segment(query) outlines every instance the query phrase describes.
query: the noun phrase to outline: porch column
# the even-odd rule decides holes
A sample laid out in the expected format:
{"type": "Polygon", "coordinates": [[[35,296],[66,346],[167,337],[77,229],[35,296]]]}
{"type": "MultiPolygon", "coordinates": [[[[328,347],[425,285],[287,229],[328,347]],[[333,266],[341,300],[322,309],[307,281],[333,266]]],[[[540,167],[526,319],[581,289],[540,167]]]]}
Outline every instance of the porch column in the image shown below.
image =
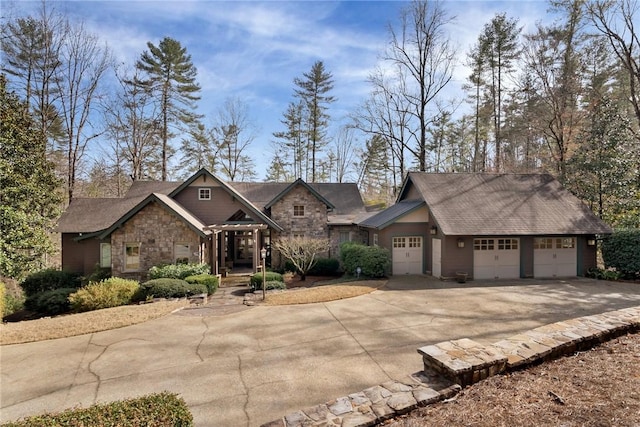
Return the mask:
{"type": "Polygon", "coordinates": [[[259,241],[258,237],[258,231],[260,231],[256,228],[252,230],[252,239],[254,240],[253,245],[253,272],[256,273],[258,272],[258,266],[261,262],[260,255],[259,241]]]}
{"type": "Polygon", "coordinates": [[[211,237],[211,252],[210,256],[211,262],[212,274],[215,275],[219,274],[218,253],[218,237],[219,231],[214,231],[211,237]]]}

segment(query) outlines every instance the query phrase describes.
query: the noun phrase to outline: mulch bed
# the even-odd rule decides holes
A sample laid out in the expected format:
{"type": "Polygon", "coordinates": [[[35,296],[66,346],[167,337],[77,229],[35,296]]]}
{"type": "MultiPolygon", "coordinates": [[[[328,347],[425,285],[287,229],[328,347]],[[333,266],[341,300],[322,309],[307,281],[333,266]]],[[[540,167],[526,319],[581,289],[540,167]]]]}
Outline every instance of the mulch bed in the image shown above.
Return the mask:
{"type": "Polygon", "coordinates": [[[465,389],[448,402],[443,402],[416,410],[404,416],[384,423],[384,427],[459,426],[559,426],[567,427],[640,426],[640,333],[618,338],[588,351],[578,353],[511,374],[495,376],[465,389]]]}

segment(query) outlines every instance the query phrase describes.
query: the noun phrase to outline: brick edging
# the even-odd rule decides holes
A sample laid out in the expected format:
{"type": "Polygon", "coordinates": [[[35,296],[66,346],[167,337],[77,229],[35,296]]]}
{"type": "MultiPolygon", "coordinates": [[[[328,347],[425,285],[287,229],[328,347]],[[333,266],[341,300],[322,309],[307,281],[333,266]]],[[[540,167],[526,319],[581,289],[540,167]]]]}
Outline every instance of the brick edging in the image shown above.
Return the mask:
{"type": "Polygon", "coordinates": [[[373,426],[385,420],[408,412],[420,406],[425,406],[453,396],[463,387],[499,373],[515,370],[591,347],[624,334],[640,331],[640,305],[596,315],[586,316],[542,326],[485,346],[468,339],[449,341],[423,347],[417,350],[423,357],[425,370],[422,376],[413,376],[414,383],[390,381],[310,408],[293,412],[279,419],[266,423],[260,427],[300,427],[327,426],[360,427],[373,426]],[[429,386],[429,380],[423,375],[430,371],[435,371],[453,382],[439,390],[429,386]]]}

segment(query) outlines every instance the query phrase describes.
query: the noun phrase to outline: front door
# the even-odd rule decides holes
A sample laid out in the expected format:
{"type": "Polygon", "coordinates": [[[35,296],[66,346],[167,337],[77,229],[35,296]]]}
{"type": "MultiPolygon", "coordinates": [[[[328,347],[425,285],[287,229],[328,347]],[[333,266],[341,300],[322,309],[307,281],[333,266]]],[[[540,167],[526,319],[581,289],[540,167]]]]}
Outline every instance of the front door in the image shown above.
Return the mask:
{"type": "Polygon", "coordinates": [[[248,231],[244,232],[238,232],[235,234],[234,257],[234,265],[246,265],[251,266],[253,263],[253,254],[254,242],[252,232],[248,231]]]}

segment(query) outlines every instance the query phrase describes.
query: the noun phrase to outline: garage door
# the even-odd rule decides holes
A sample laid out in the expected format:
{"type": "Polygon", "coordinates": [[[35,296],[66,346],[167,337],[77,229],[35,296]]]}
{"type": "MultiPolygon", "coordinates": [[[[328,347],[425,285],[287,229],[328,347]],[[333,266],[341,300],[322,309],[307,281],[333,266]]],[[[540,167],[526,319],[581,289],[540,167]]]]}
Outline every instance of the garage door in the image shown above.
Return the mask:
{"type": "Polygon", "coordinates": [[[577,275],[577,260],[576,239],[572,237],[567,238],[549,237],[534,238],[534,277],[569,277],[577,275]]]}
{"type": "Polygon", "coordinates": [[[412,274],[422,274],[423,258],[423,246],[422,237],[418,236],[402,236],[393,238],[393,249],[392,253],[393,265],[393,275],[412,274]]]}
{"type": "Polygon", "coordinates": [[[495,279],[520,278],[520,262],[519,239],[515,238],[478,238],[474,240],[474,279],[495,279]]]}

